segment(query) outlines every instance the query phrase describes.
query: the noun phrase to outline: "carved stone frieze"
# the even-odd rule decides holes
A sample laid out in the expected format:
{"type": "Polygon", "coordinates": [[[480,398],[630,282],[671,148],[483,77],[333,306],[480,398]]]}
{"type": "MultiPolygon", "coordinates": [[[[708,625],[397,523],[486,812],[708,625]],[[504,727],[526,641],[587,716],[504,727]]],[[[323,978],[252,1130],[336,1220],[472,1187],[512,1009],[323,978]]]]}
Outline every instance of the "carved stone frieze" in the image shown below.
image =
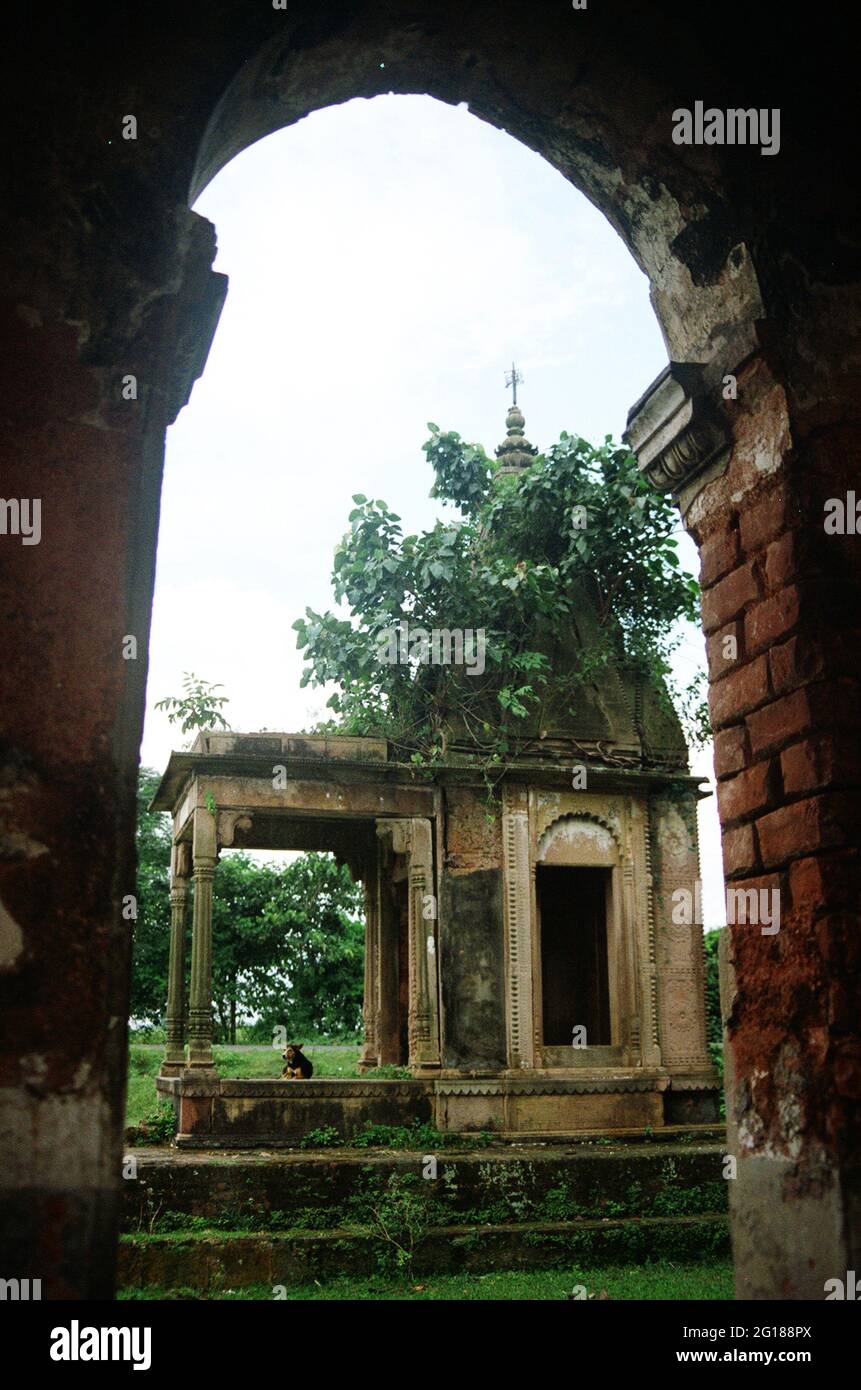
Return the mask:
{"type": "Polygon", "coordinates": [[[616,797],[609,797],[587,792],[554,792],[538,791],[535,797],[534,820],[533,830],[535,843],[540,841],[546,830],[556,821],[568,816],[594,820],[608,830],[622,851],[624,834],[622,802],[616,797]]]}
{"type": "Polygon", "coordinates": [[[436,1094],[441,1096],[514,1095],[518,1096],[621,1093],[647,1092],[664,1089],[667,1079],[648,1074],[641,1077],[563,1078],[515,1077],[492,1081],[473,1082],[440,1080],[434,1083],[436,1094]]]}

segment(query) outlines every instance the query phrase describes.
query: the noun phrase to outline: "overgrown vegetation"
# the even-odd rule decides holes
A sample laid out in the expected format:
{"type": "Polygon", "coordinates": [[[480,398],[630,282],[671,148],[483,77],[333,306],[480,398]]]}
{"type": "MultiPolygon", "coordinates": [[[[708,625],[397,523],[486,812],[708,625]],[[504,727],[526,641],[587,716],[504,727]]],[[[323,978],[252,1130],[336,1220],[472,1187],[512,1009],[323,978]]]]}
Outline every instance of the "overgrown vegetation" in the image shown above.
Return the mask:
{"type": "Polygon", "coordinates": [[[182,733],[197,732],[221,727],[225,729],[229,727],[222,710],[230,702],[228,697],[214,694],[217,690],[224,689],[221,684],[204,681],[192,673],[185,672],[183,676],[183,694],[179,696],[169,696],[156,703],[155,708],[166,711],[169,723],[179,725],[182,733]]]}
{"type": "MultiPolygon", "coordinates": [[[[445,757],[451,738],[483,767],[489,779],[533,736],[549,706],[569,703],[580,683],[596,681],[612,659],[653,684],[659,694],[672,684],[670,661],[679,621],[697,617],[698,584],[680,569],[673,533],[678,519],[669,498],[652,490],[630,453],[607,440],[597,449],[578,436],[565,435],[518,476],[496,476],[497,465],[485,451],[433,426],[424,450],[436,478],[431,494],[456,508],[460,515],[418,535],[403,535],[399,517],[383,502],[356,493],[348,531],[335,552],[332,580],[335,598],[349,608],[348,618],[309,610],[294,625],[307,662],[302,684],[337,686],[329,701],[337,731],[387,736],[405,758],[430,768],[445,757]],[[423,632],[484,629],[486,671],[465,676],[462,666],[429,663],[413,649],[408,660],[384,658],[400,623],[423,632]],[[567,638],[588,607],[590,642],[578,653],[567,638]],[[557,663],[561,643],[574,662],[557,663]]],[[[691,738],[703,739],[709,729],[700,690],[674,691],[691,738]]]]}
{"type": "MultiPolygon", "coordinates": [[[[402,1222],[413,1230],[452,1226],[480,1227],[528,1223],[547,1224],[616,1221],[642,1222],[646,1218],[714,1216],[727,1212],[727,1183],[720,1178],[697,1183],[681,1179],[674,1160],[669,1155],[649,1180],[607,1190],[600,1181],[584,1191],[577,1179],[561,1173],[552,1187],[538,1184],[533,1164],[527,1160],[499,1162],[484,1158],[470,1174],[450,1159],[438,1161],[438,1177],[427,1179],[416,1164],[382,1165],[371,1161],[362,1166],[354,1192],[336,1198],[317,1173],[312,1179],[297,1171],[290,1193],[296,1204],[288,1211],[272,1210],[252,1197],[219,1207],[215,1215],[196,1215],[159,1207],[148,1211],[138,1227],[152,1234],[223,1232],[309,1232],[338,1229],[354,1232],[376,1232],[382,1216],[399,1228],[399,1204],[403,1205],[402,1222]]],[[[423,1145],[411,1150],[422,1156],[423,1145]]]]}
{"type": "Polygon", "coordinates": [[[165,1101],[160,1101],[149,1113],[144,1116],[136,1140],[138,1145],[166,1146],[170,1144],[177,1131],[177,1117],[173,1105],[165,1101]]]}
{"type": "Polygon", "coordinates": [[[379,1148],[417,1152],[434,1152],[445,1147],[470,1148],[486,1147],[493,1142],[493,1135],[483,1131],[468,1134],[439,1131],[430,1123],[414,1119],[407,1124],[397,1125],[366,1123],[358,1134],[350,1138],[342,1137],[334,1126],[326,1126],[309,1131],[297,1146],[303,1149],[334,1147],[359,1149],[379,1148]]]}

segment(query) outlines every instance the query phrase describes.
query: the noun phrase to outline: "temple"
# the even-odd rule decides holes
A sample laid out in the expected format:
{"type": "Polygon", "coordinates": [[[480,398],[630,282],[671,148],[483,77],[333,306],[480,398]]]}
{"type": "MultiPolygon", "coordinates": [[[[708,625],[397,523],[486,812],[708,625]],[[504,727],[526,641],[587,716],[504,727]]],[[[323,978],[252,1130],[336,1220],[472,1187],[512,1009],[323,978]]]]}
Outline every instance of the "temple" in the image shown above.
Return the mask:
{"type": "MultiPolygon", "coordinates": [[[[417,770],[387,739],[326,734],[202,732],[189,752],[173,753],[151,807],[173,814],[172,915],[166,1050],[157,1087],[178,1107],[180,1146],[290,1144],[323,1123],[349,1137],[366,1123],[429,1119],[442,1131],[486,1130],[510,1137],[605,1134],[716,1120],[719,1087],[706,1042],[702,926],[678,908],[684,894],[694,901],[699,874],[696,815],[701,780],[690,775],[682,729],[661,691],[618,659],[606,665],[598,678],[565,683],[565,693],[525,722],[521,743],[490,796],[484,779],[452,726],[443,764],[417,770]],[[213,881],[222,848],[332,851],[363,884],[365,909],[364,1038],[359,1079],[294,1081],[221,1078],[213,1065],[211,983],[213,881]],[[193,896],[189,997],[184,997],[188,897],[193,896]],[[409,1069],[409,1080],[376,1078],[373,1070],[388,1064],[409,1069]]],[[[555,674],[575,671],[596,639],[596,617],[584,588],[571,629],[543,640],[555,674]]],[[[519,472],[534,456],[519,407],[511,405],[497,476],[519,472]]]]}

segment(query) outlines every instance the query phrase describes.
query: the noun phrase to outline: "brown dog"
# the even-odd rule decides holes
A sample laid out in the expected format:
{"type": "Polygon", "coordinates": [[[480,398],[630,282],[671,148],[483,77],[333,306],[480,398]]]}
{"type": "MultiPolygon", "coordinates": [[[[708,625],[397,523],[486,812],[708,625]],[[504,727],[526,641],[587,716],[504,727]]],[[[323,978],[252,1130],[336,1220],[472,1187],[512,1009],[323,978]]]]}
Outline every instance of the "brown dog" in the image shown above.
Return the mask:
{"type": "Polygon", "coordinates": [[[313,1065],[302,1052],[303,1044],[288,1044],[281,1058],[287,1063],[282,1072],[282,1079],[310,1079],[313,1074],[313,1065]]]}

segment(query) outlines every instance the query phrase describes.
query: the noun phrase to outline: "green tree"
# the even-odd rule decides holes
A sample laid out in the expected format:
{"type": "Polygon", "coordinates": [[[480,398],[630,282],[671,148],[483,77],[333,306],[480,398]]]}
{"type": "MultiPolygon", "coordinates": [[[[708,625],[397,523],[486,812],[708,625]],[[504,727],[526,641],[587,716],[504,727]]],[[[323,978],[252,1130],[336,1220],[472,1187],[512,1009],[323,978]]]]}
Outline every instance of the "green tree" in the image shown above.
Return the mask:
{"type": "MultiPolygon", "coordinates": [[[[258,863],[240,853],[223,855],[216,872],[213,907],[213,1004],[216,1041],[235,1042],[237,1024],[256,1021],[262,1037],[279,1024],[299,1033],[353,1034],[361,1028],[364,938],[361,893],[346,870],[326,854],[305,854],[283,868],[258,863]]],[[[137,822],[137,919],[134,924],[134,959],[130,1010],[132,1019],[154,1025],[164,1021],[170,936],[169,874],[171,839],[170,817],[146,809],[161,779],[152,769],[142,769],[139,778],[137,822]]]]}
{"type": "Polygon", "coordinates": [[[710,1056],[720,1075],[723,1076],[723,1032],[720,1000],[718,952],[721,933],[726,928],[715,928],[704,932],[704,945],[706,961],[706,972],[705,991],[707,1038],[710,1056]]]}
{"type": "Polygon", "coordinates": [[[130,1013],[134,1020],[154,1024],[161,1023],[165,1009],[170,928],[169,881],[171,842],[170,818],[162,812],[150,812],[147,807],[160,781],[160,775],[152,769],[141,768],[138,781],[136,846],[137,850],[137,917],[134,923],[134,962],[132,979],[130,1013]]]}
{"type": "MultiPolygon", "coordinates": [[[[630,453],[607,440],[598,448],[568,433],[517,476],[496,476],[496,464],[483,450],[431,425],[432,436],[423,448],[436,476],[431,494],[454,506],[460,515],[418,535],[403,535],[399,517],[382,501],[354,494],[349,530],[336,549],[332,579],[335,599],[349,609],[349,617],[309,610],[293,625],[307,661],[302,684],[336,686],[328,702],[341,731],[387,736],[417,763],[432,764],[444,756],[449,730],[455,725],[486,767],[505,762],[516,749],[529,717],[552,695],[565,697],[566,684],[596,678],[611,658],[645,674],[662,693],[671,684],[670,658],[678,639],[678,622],[697,618],[698,584],[680,569],[674,534],[678,519],[669,498],[651,489],[630,453]],[[389,633],[403,621],[422,630],[484,627],[487,671],[482,679],[464,678],[462,668],[381,659],[389,633]],[[561,675],[550,670],[547,636],[571,628],[585,594],[597,617],[598,637],[581,656],[579,670],[561,675]]],[[[692,693],[674,692],[690,736],[704,736],[703,708],[692,693]]]]}
{"type": "Polygon", "coordinates": [[[256,1020],[255,1035],[265,1037],[278,1025],[295,1034],[353,1035],[361,1029],[364,967],[364,929],[361,894],[347,870],[327,854],[304,854],[282,869],[256,865],[239,854],[225,856],[216,872],[214,906],[214,992],[222,1036],[229,1041],[237,1019],[256,1020]]]}
{"type": "Polygon", "coordinates": [[[180,724],[182,733],[212,729],[217,726],[227,729],[228,725],[222,713],[222,707],[230,702],[227,696],[217,696],[214,692],[224,687],[219,683],[211,683],[200,679],[192,673],[186,672],[183,676],[183,696],[166,697],[156,703],[155,708],[166,710],[170,724],[180,724]]]}

